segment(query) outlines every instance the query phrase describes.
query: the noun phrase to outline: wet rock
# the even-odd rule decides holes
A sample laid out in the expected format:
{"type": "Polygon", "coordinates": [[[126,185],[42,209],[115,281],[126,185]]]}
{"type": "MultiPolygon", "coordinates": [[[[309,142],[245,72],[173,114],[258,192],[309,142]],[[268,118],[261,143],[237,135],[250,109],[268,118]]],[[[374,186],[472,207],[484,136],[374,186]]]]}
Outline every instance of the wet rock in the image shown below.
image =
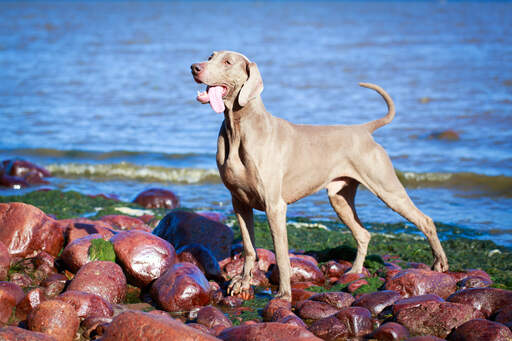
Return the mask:
{"type": "Polygon", "coordinates": [[[488,317],[501,308],[512,305],[512,291],[494,288],[471,288],[455,293],[448,298],[447,301],[465,304],[469,305],[481,311],[487,319],[488,317]]]}
{"type": "Polygon", "coordinates": [[[298,253],[289,253],[289,257],[292,258],[298,258],[309,261],[310,262],[314,264],[318,267],[318,263],[316,259],[313,257],[312,256],[298,253]]]}
{"type": "Polygon", "coordinates": [[[206,334],[209,334],[214,335],[214,331],[204,325],[197,323],[187,323],[186,325],[189,327],[196,329],[206,334]]]}
{"type": "Polygon", "coordinates": [[[19,286],[23,288],[26,288],[34,286],[34,282],[31,277],[24,273],[12,273],[10,277],[10,282],[14,283],[19,286]]]}
{"type": "Polygon", "coordinates": [[[492,341],[507,341],[512,340],[512,333],[509,328],[503,324],[483,319],[473,319],[461,325],[447,337],[448,340],[453,341],[477,341],[481,340],[492,341]]]}
{"type": "Polygon", "coordinates": [[[96,221],[84,218],[75,218],[71,219],[58,220],[58,223],[60,227],[64,232],[65,237],[68,244],[72,242],[77,239],[90,235],[95,234],[100,234],[103,239],[107,240],[111,238],[115,233],[114,229],[110,225],[103,221],[98,220],[96,221]]]}
{"type": "Polygon", "coordinates": [[[273,322],[268,322],[264,323],[260,323],[248,324],[236,327],[226,329],[217,337],[225,341],[243,341],[264,340],[268,341],[287,340],[311,341],[318,340],[313,334],[304,328],[288,324],[273,322]]]}
{"type": "MultiPolygon", "coordinates": [[[[322,271],[313,263],[307,260],[300,258],[290,258],[291,270],[291,283],[304,282],[311,282],[317,285],[324,285],[324,277],[322,271]]],[[[273,269],[270,275],[270,281],[274,284],[279,284],[279,272],[277,266],[273,268],[273,269]]]]}
{"type": "Polygon", "coordinates": [[[370,311],[361,307],[348,307],[331,316],[319,320],[313,323],[309,329],[311,331],[317,336],[324,340],[342,340],[350,338],[360,337],[369,334],[373,329],[373,324],[370,311]]]}
{"type": "Polygon", "coordinates": [[[392,305],[401,298],[400,294],[394,291],[388,290],[384,290],[371,293],[365,294],[358,298],[353,304],[353,306],[360,306],[366,308],[375,316],[382,312],[385,308],[392,305]]]}
{"type": "Polygon", "coordinates": [[[398,341],[403,340],[409,337],[409,333],[407,329],[403,326],[397,323],[393,322],[387,322],[382,325],[370,334],[370,339],[374,339],[380,341],[398,341]]]}
{"type": "Polygon", "coordinates": [[[422,304],[434,302],[445,302],[445,300],[440,297],[436,295],[430,294],[426,294],[428,295],[423,295],[406,298],[397,300],[393,305],[393,314],[396,315],[402,310],[421,306],[422,304]]]}
{"type": "Polygon", "coordinates": [[[56,298],[57,299],[68,303],[74,307],[79,318],[100,317],[111,317],[114,313],[113,309],[110,303],[98,295],[79,291],[68,290],[56,298]]]}
{"type": "Polygon", "coordinates": [[[105,222],[117,230],[128,230],[126,231],[135,230],[139,230],[147,232],[151,232],[153,230],[149,226],[140,219],[135,217],[128,216],[122,215],[106,215],[100,219],[105,222]]]}
{"type": "Polygon", "coordinates": [[[146,286],[159,277],[169,268],[176,263],[177,259],[176,253],[174,248],[169,242],[150,233],[142,231],[134,230],[132,231],[120,232],[110,239],[113,245],[118,261],[126,272],[129,283],[139,287],[146,286]]]}
{"type": "Polygon", "coordinates": [[[275,322],[283,323],[284,324],[289,324],[306,329],[308,328],[308,327],[304,321],[294,314],[292,312],[292,314],[285,316],[274,321],[275,322]]]}
{"type": "Polygon", "coordinates": [[[187,341],[197,341],[218,340],[217,338],[190,327],[177,320],[168,317],[151,314],[138,311],[126,311],[115,317],[110,324],[106,326],[101,339],[103,341],[133,340],[158,341],[170,341],[174,340],[187,341]]]}
{"type": "Polygon", "coordinates": [[[495,321],[503,324],[507,326],[512,330],[512,305],[508,305],[500,309],[496,312],[495,321]]]}
{"type": "Polygon", "coordinates": [[[126,278],[120,266],[115,263],[107,261],[94,261],[84,265],[77,273],[73,280],[69,285],[67,290],[81,291],[101,296],[111,304],[121,303],[124,299],[126,294],[126,278]]]}
{"type": "Polygon", "coordinates": [[[305,290],[304,289],[292,288],[292,304],[295,305],[299,302],[303,301],[315,295],[316,295],[316,293],[311,291],[305,290]]]}
{"type": "Polygon", "coordinates": [[[156,188],[153,188],[146,190],[137,195],[133,202],[138,204],[146,208],[164,208],[173,209],[179,206],[179,201],[177,196],[172,192],[168,190],[156,188]]]}
{"type": "Polygon", "coordinates": [[[482,288],[489,287],[491,286],[493,282],[479,276],[470,276],[465,278],[458,282],[457,281],[457,285],[461,291],[462,290],[463,290],[471,288],[482,288]]]}
{"type": "Polygon", "coordinates": [[[309,300],[321,302],[326,303],[336,308],[341,309],[348,307],[354,303],[354,297],[348,293],[342,292],[327,292],[321,293],[316,294],[309,298],[309,300]]]}
{"type": "Polygon", "coordinates": [[[64,289],[66,285],[67,281],[67,277],[65,275],[58,273],[56,273],[49,276],[40,284],[43,289],[44,287],[44,292],[47,297],[51,297],[52,298],[60,294],[64,289]]]}
{"type": "Polygon", "coordinates": [[[187,245],[196,243],[207,247],[213,254],[218,261],[230,257],[233,234],[232,230],[226,225],[211,220],[192,212],[180,211],[172,211],[163,218],[152,233],[168,241],[177,249],[187,245]]]}
{"type": "Polygon", "coordinates": [[[83,320],[81,324],[82,329],[84,330],[82,334],[83,338],[95,340],[96,336],[102,334],[104,329],[112,320],[112,318],[100,317],[91,317],[83,320]]]}
{"type": "Polygon", "coordinates": [[[198,211],[196,213],[205,217],[209,219],[214,221],[221,222],[225,220],[226,218],[226,217],[223,213],[210,211],[198,211]]]}
{"type": "Polygon", "coordinates": [[[430,294],[436,294],[444,299],[457,290],[456,282],[450,275],[433,271],[421,269],[407,269],[400,272],[391,279],[386,282],[385,287],[388,290],[392,290],[398,292],[401,296],[406,297],[430,294]]]}
{"type": "Polygon", "coordinates": [[[465,278],[472,277],[479,277],[487,281],[492,282],[492,280],[489,274],[482,270],[476,269],[469,269],[462,272],[453,272],[449,271],[445,273],[448,274],[454,278],[454,280],[458,282],[464,280],[465,278]]]}
{"type": "Polygon", "coordinates": [[[27,181],[20,177],[12,176],[7,175],[0,172],[0,186],[15,189],[25,188],[30,186],[30,185],[27,181]]]}
{"type": "Polygon", "coordinates": [[[204,306],[208,304],[210,300],[209,294],[210,290],[209,283],[200,270],[194,265],[190,263],[177,263],[171,267],[159,278],[153,284],[151,290],[151,295],[156,302],[166,311],[174,312],[189,311],[195,308],[204,306]]]}
{"type": "Polygon", "coordinates": [[[408,308],[400,310],[395,316],[396,321],[406,327],[412,335],[433,335],[438,337],[445,338],[453,329],[470,320],[483,317],[479,311],[470,306],[458,303],[442,302],[436,302],[430,301],[408,308]]]}
{"type": "Polygon", "coordinates": [[[417,336],[406,339],[406,341],[443,341],[444,339],[434,336],[428,335],[426,336],[417,336]]]}
{"type": "Polygon", "coordinates": [[[190,244],[185,246],[184,246],[177,250],[177,254],[180,262],[189,262],[195,264],[205,275],[209,279],[220,280],[222,279],[220,267],[218,262],[215,257],[209,249],[202,245],[198,244],[190,244]]]}
{"type": "Polygon", "coordinates": [[[80,322],[74,308],[68,303],[56,300],[49,300],[42,303],[31,312],[28,317],[28,326],[31,331],[41,332],[54,337],[59,341],[72,341],[79,327],[80,322]]]}
{"type": "Polygon", "coordinates": [[[210,291],[209,295],[210,297],[210,303],[216,305],[218,304],[224,299],[222,289],[218,283],[214,281],[209,281],[210,291]]]}
{"type": "Polygon", "coordinates": [[[13,326],[8,326],[0,329],[0,340],[5,341],[58,341],[53,337],[44,333],[36,332],[17,327],[13,326]]]}
{"type": "Polygon", "coordinates": [[[332,315],[340,311],[340,309],[326,303],[322,302],[307,300],[302,302],[299,306],[298,315],[303,319],[318,320],[332,315]]]}
{"type": "Polygon", "coordinates": [[[8,273],[10,266],[10,255],[6,246],[0,240],[0,281],[7,279],[8,273]]]}
{"type": "Polygon", "coordinates": [[[61,230],[57,228],[57,224],[55,220],[49,217],[39,209],[31,205],[20,203],[10,203],[6,204],[0,204],[0,226],[3,226],[0,230],[0,241],[6,246],[8,251],[11,256],[22,257],[29,257],[34,256],[41,251],[45,251],[53,256],[57,256],[63,246],[64,238],[61,230]]]}
{"type": "Polygon", "coordinates": [[[7,290],[3,290],[3,288],[0,288],[0,326],[1,326],[7,323],[13,311],[14,307],[16,307],[16,298],[11,292],[7,290]]]}
{"type": "Polygon", "coordinates": [[[336,282],[336,284],[348,284],[355,281],[362,279],[366,277],[366,275],[362,273],[346,273],[342,275],[339,278],[336,282]]]}
{"type": "Polygon", "coordinates": [[[270,320],[272,322],[279,322],[284,318],[288,316],[295,315],[292,311],[287,308],[278,308],[273,314],[270,320]]]}
{"type": "Polygon", "coordinates": [[[233,326],[232,322],[225,316],[223,312],[216,308],[212,306],[207,306],[200,309],[197,315],[197,323],[204,325],[208,328],[213,329],[218,333],[222,330],[233,326]]]}
{"type": "Polygon", "coordinates": [[[279,309],[283,309],[291,311],[292,307],[291,308],[291,304],[289,301],[277,298],[275,298],[270,300],[264,308],[262,314],[263,318],[267,321],[271,320],[275,312],[279,309]]]}
{"type": "Polygon", "coordinates": [[[350,264],[341,264],[335,261],[331,260],[321,266],[321,270],[327,278],[335,277],[339,277],[343,275],[346,271],[350,270],[350,269],[352,265],[350,264]]]}
{"type": "Polygon", "coordinates": [[[24,320],[28,317],[26,316],[43,302],[47,300],[44,291],[40,288],[36,288],[27,292],[24,296],[22,300],[20,300],[16,307],[16,318],[20,320],[24,320]]]}
{"type": "Polygon", "coordinates": [[[354,293],[356,291],[361,287],[369,284],[367,280],[365,279],[360,279],[350,283],[347,288],[347,289],[350,293],[354,293]]]}
{"type": "Polygon", "coordinates": [[[84,265],[90,262],[89,253],[89,249],[91,245],[91,241],[95,239],[101,239],[104,237],[98,233],[94,233],[74,240],[65,247],[60,257],[62,261],[71,272],[75,273],[84,265]]]}
{"type": "Polygon", "coordinates": [[[221,305],[228,307],[238,307],[242,305],[244,301],[241,297],[231,296],[227,296],[222,298],[221,305]]]}
{"type": "Polygon", "coordinates": [[[6,281],[0,281],[0,292],[5,292],[9,295],[13,296],[15,299],[16,305],[23,299],[25,295],[22,288],[14,283],[6,281]]]}
{"type": "Polygon", "coordinates": [[[4,181],[0,180],[0,184],[5,181],[9,181],[9,179],[17,179],[16,183],[20,185],[20,187],[26,187],[29,185],[48,184],[48,181],[44,180],[45,177],[49,177],[51,176],[50,172],[45,169],[30,162],[23,160],[4,160],[1,165],[0,170],[0,177],[5,177],[4,181]]]}

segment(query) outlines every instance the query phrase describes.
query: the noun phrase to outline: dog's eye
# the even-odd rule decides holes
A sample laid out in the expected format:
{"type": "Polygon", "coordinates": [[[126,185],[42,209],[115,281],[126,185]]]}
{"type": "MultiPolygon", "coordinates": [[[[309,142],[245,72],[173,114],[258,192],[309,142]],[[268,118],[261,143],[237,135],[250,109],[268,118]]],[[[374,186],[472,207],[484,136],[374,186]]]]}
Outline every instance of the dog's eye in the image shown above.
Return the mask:
{"type": "Polygon", "coordinates": [[[213,54],[209,56],[208,61],[209,61],[213,58],[213,54]]]}
{"type": "Polygon", "coordinates": [[[223,62],[227,65],[232,65],[232,62],[229,60],[227,59],[223,62]]]}

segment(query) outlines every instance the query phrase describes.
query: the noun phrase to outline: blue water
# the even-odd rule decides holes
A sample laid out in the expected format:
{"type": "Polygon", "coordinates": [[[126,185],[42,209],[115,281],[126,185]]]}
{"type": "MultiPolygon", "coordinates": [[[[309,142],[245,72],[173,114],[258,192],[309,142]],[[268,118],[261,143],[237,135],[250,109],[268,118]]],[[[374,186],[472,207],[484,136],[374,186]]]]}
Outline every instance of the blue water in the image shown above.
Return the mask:
{"type": "MultiPolygon", "coordinates": [[[[1,2],[0,12],[0,159],[22,157],[50,168],[56,176],[51,181],[52,187],[89,193],[112,192],[128,200],[149,186],[167,187],[179,193],[184,206],[230,212],[229,194],[215,176],[216,137],[223,117],[195,101],[196,90],[205,90],[190,78],[189,64],[206,59],[213,50],[237,50],[258,64],[265,86],[262,96],[267,109],[275,115],[297,123],[314,124],[353,124],[380,118],[387,109],[378,95],[357,85],[361,81],[379,84],[394,98],[398,113],[391,124],[377,131],[374,138],[386,148],[396,168],[420,180],[405,184],[415,204],[436,221],[472,229],[502,245],[512,245],[512,44],[512,2],[290,2],[118,2],[1,2]],[[429,138],[432,133],[453,129],[461,138],[455,142],[429,138]]],[[[403,222],[400,217],[363,189],[358,196],[358,213],[364,222],[403,222]]],[[[290,206],[288,215],[336,219],[323,192],[290,206]]],[[[4,188],[2,195],[21,192],[4,188]]]]}

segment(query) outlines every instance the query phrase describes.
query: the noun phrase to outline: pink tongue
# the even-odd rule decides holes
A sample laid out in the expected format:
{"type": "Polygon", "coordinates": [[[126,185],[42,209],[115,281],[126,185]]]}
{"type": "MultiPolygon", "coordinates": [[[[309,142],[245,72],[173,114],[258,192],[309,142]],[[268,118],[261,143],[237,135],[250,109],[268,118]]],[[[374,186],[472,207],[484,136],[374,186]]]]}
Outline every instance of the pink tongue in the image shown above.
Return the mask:
{"type": "Polygon", "coordinates": [[[212,108],[216,113],[220,113],[224,112],[225,108],[222,98],[223,91],[223,87],[219,86],[215,86],[213,87],[209,87],[208,91],[209,101],[212,108]]]}

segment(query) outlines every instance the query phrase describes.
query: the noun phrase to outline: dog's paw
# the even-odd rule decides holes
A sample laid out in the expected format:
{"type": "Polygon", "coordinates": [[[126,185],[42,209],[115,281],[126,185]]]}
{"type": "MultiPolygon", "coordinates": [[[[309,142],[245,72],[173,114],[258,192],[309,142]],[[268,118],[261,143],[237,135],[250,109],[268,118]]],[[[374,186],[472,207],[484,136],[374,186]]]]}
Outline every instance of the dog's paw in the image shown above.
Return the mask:
{"type": "Polygon", "coordinates": [[[292,298],[291,293],[283,292],[280,289],[276,295],[276,298],[279,299],[285,300],[291,302],[292,300],[292,298]]]}
{"type": "Polygon", "coordinates": [[[254,291],[250,284],[251,278],[245,279],[240,275],[233,277],[227,289],[227,293],[232,296],[236,296],[240,297],[245,300],[249,300],[254,298],[254,291]]]}
{"type": "Polygon", "coordinates": [[[449,267],[447,259],[443,257],[437,257],[433,264],[431,268],[432,270],[440,272],[444,272],[448,271],[449,267]]]}

